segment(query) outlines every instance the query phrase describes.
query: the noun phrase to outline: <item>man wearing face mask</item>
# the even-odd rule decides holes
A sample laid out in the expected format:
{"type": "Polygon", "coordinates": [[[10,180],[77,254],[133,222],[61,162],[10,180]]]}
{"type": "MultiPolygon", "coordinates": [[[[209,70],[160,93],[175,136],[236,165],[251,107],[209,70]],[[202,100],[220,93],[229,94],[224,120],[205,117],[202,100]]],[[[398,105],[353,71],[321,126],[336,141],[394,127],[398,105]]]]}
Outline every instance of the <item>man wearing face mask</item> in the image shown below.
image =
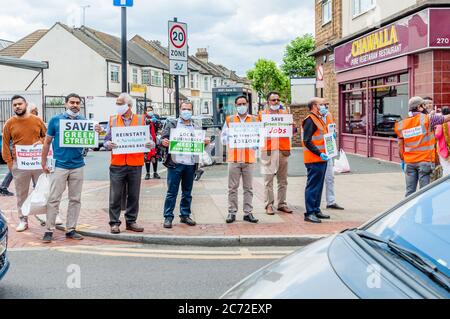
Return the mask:
{"type": "MultiPolygon", "coordinates": [[[[288,160],[291,153],[291,140],[287,137],[283,137],[279,138],[265,138],[264,145],[261,150],[261,161],[263,166],[263,170],[265,186],[265,208],[268,215],[275,215],[274,206],[275,201],[274,196],[273,184],[275,175],[277,176],[278,190],[278,200],[277,211],[288,213],[293,213],[293,210],[289,208],[286,200],[287,192],[287,188],[288,160]]],[[[262,121],[262,114],[289,114],[288,110],[281,106],[280,94],[276,92],[270,92],[267,97],[269,108],[261,112],[258,120],[262,121]]]]}
{"type": "Polygon", "coordinates": [[[436,162],[436,140],[434,134],[434,130],[437,125],[441,125],[450,121],[450,115],[429,115],[426,106],[426,101],[420,97],[414,97],[409,100],[409,117],[395,124],[395,131],[398,137],[399,151],[399,155],[402,160],[402,167],[405,173],[406,181],[406,197],[416,192],[418,182],[421,189],[430,183],[430,177],[436,162]]]}
{"type": "MultiPolygon", "coordinates": [[[[168,168],[167,179],[168,189],[164,206],[164,228],[172,228],[172,224],[174,217],[173,211],[174,211],[180,185],[182,189],[182,196],[180,206],[180,222],[190,226],[195,226],[196,222],[191,217],[192,192],[196,168],[198,167],[198,156],[190,155],[172,155],[167,153],[164,164],[168,168]]],[[[184,128],[191,131],[203,129],[192,121],[193,105],[191,102],[183,102],[180,107],[180,117],[174,121],[168,121],[165,126],[161,135],[161,145],[167,149],[170,144],[170,133],[171,129],[180,128],[184,128]]],[[[207,137],[205,141],[206,146],[211,142],[207,137]]]]}
{"type": "MultiPolygon", "coordinates": [[[[327,209],[344,210],[344,208],[338,205],[336,201],[334,190],[334,166],[333,159],[329,159],[328,161],[326,173],[325,177],[326,195],[327,209]]],[[[328,128],[329,133],[333,133],[335,139],[337,139],[336,128],[336,124],[333,116],[329,110],[329,103],[325,98],[323,101],[324,106],[320,106],[322,110],[325,108],[326,112],[323,119],[326,124],[328,128]]]]}
{"type": "Polygon", "coordinates": [[[236,98],[235,103],[238,114],[233,116],[227,116],[222,132],[222,140],[224,145],[228,145],[228,154],[227,158],[228,162],[228,195],[229,213],[226,222],[231,224],[236,220],[236,216],[238,209],[238,190],[241,177],[243,182],[244,198],[243,208],[244,212],[244,221],[257,224],[258,220],[252,215],[253,207],[252,203],[253,197],[253,173],[256,160],[256,150],[247,148],[235,149],[229,147],[228,134],[230,123],[250,123],[258,122],[257,117],[248,114],[248,100],[246,96],[240,96],[236,98]]]}
{"type": "Polygon", "coordinates": [[[328,219],[331,217],[323,213],[320,208],[323,189],[327,167],[327,163],[329,159],[326,153],[325,146],[324,135],[328,133],[328,127],[322,118],[328,113],[323,99],[319,98],[314,98],[307,103],[311,114],[303,121],[303,140],[304,162],[307,169],[307,183],[305,191],[305,207],[306,205],[305,221],[313,223],[321,223],[321,219],[328,219]]]}
{"type": "MultiPolygon", "coordinates": [[[[66,238],[77,240],[83,240],[82,236],[76,232],[76,228],[81,208],[81,195],[84,178],[84,168],[85,164],[83,154],[83,148],[76,148],[60,147],[60,120],[86,120],[80,113],[81,107],[81,99],[79,95],[73,93],[66,96],[65,101],[66,112],[56,116],[50,120],[42,154],[41,162],[44,173],[50,174],[50,194],[47,206],[46,231],[43,238],[43,243],[50,243],[53,239],[53,233],[55,229],[57,214],[58,216],[61,199],[67,184],[69,201],[66,222],[66,238]],[[55,163],[52,173],[47,164],[47,158],[51,145],[53,149],[53,156],[55,163]]],[[[94,127],[97,132],[101,132],[102,128],[98,124],[94,127]]]]}
{"type": "MultiPolygon", "coordinates": [[[[126,209],[125,217],[126,223],[126,230],[134,232],[143,232],[144,228],[138,225],[137,221],[139,210],[139,202],[141,183],[142,169],[144,165],[144,153],[136,153],[132,154],[111,154],[110,179],[110,196],[109,211],[111,234],[119,234],[121,225],[120,216],[122,208],[126,209]]],[[[116,127],[145,126],[145,116],[132,113],[133,100],[130,95],[126,93],[122,93],[116,100],[116,115],[111,115],[104,145],[106,149],[111,151],[118,147],[112,140],[111,128],[116,127]]],[[[150,141],[145,145],[149,150],[153,149],[155,145],[154,141],[150,137],[150,141]]]]}
{"type": "Polygon", "coordinates": [[[39,118],[27,112],[28,105],[26,99],[18,95],[14,95],[11,100],[13,110],[15,115],[6,122],[3,129],[2,142],[2,156],[13,176],[15,183],[17,202],[17,206],[20,222],[15,231],[22,232],[28,229],[28,218],[22,215],[22,206],[28,196],[31,179],[36,182],[42,173],[42,170],[23,170],[18,168],[16,154],[16,145],[33,145],[42,144],[45,138],[46,130],[44,122],[39,118]],[[12,149],[9,147],[12,141],[12,149]]]}

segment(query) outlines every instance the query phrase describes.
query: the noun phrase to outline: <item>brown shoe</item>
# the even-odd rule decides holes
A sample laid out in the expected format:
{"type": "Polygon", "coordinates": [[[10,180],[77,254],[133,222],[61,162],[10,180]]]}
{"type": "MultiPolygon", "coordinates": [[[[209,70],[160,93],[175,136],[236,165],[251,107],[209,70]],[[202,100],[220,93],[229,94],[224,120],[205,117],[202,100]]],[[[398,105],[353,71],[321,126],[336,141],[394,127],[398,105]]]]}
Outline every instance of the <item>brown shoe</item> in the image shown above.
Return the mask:
{"type": "Polygon", "coordinates": [[[144,228],[139,226],[137,223],[133,223],[131,224],[127,224],[126,229],[127,230],[135,232],[144,232],[144,228]]]}
{"type": "Polygon", "coordinates": [[[114,234],[120,234],[120,227],[117,225],[113,225],[115,226],[111,226],[111,233],[114,234]]]}
{"type": "Polygon", "coordinates": [[[266,209],[266,214],[269,215],[275,215],[275,213],[272,206],[268,206],[266,209]]]}
{"type": "Polygon", "coordinates": [[[289,208],[286,206],[284,207],[278,208],[278,211],[291,214],[292,212],[293,214],[293,210],[289,208]]]}

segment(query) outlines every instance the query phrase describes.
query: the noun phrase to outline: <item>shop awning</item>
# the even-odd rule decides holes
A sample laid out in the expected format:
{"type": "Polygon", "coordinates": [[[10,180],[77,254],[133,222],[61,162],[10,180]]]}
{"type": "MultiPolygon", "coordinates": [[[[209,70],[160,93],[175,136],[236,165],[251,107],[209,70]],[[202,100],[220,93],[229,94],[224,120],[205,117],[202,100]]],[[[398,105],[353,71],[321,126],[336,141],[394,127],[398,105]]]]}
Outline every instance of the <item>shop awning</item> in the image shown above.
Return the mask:
{"type": "Polygon", "coordinates": [[[35,71],[39,72],[43,70],[43,69],[47,69],[50,67],[49,66],[48,62],[34,61],[30,60],[26,60],[18,58],[10,57],[0,56],[0,65],[2,65],[17,68],[26,69],[35,71]]]}

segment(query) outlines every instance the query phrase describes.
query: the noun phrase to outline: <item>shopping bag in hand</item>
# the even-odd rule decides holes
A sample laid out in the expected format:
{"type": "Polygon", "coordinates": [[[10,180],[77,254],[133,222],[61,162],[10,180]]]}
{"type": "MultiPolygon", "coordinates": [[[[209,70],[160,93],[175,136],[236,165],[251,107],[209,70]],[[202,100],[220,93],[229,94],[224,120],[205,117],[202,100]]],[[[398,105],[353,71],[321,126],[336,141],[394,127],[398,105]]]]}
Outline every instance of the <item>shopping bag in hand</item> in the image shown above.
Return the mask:
{"type": "Polygon", "coordinates": [[[345,173],[350,172],[350,165],[347,158],[346,153],[341,148],[340,153],[340,157],[334,161],[334,171],[337,173],[345,173]]]}
{"type": "Polygon", "coordinates": [[[33,215],[46,214],[47,212],[47,204],[49,196],[50,190],[50,184],[49,175],[41,174],[39,178],[34,190],[28,197],[22,206],[22,214],[25,216],[33,215]]]}

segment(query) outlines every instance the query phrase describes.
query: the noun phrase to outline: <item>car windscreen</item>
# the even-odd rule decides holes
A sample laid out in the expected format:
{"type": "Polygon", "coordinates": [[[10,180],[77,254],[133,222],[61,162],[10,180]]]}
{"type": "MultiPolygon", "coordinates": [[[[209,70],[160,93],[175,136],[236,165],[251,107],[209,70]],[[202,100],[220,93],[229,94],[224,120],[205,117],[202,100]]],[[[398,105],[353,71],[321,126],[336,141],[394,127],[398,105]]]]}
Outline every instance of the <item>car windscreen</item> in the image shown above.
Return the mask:
{"type": "Polygon", "coordinates": [[[385,239],[393,241],[427,258],[437,266],[439,270],[450,277],[450,179],[448,178],[443,182],[438,184],[416,197],[408,201],[403,205],[369,227],[366,230],[385,239]]]}

